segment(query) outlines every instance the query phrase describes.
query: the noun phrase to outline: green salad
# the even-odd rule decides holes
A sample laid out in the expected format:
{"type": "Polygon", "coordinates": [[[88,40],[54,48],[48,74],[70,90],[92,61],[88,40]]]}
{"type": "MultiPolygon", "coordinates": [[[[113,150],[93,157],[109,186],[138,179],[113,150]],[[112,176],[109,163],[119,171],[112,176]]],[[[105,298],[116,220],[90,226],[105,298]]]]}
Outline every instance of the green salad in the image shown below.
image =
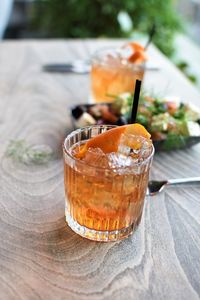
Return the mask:
{"type": "MultiPolygon", "coordinates": [[[[185,144],[187,137],[200,137],[200,111],[195,107],[189,104],[168,99],[163,99],[155,97],[151,97],[144,94],[143,93],[140,97],[137,118],[137,122],[145,126],[151,134],[154,141],[158,141],[162,140],[165,141],[163,148],[167,149],[180,148],[185,144]]],[[[132,106],[132,102],[133,96],[128,93],[116,97],[115,101],[111,104],[111,109],[114,113],[118,115],[123,115],[127,120],[129,119],[132,106]]]]}
{"type": "MultiPolygon", "coordinates": [[[[151,134],[156,150],[168,150],[179,149],[192,146],[200,141],[200,110],[192,105],[169,98],[154,97],[141,93],[137,116],[137,122],[145,126],[146,128],[151,134]]],[[[130,122],[130,118],[132,107],[133,95],[129,93],[125,93],[118,96],[114,96],[108,95],[114,99],[111,103],[81,104],[72,109],[72,117],[75,128],[96,124],[101,125],[107,124],[124,125],[130,122]]]]}
{"type": "MultiPolygon", "coordinates": [[[[169,134],[173,134],[187,136],[200,136],[200,128],[199,124],[200,118],[200,113],[197,108],[195,108],[188,104],[186,104],[172,100],[168,100],[150,97],[151,96],[141,95],[139,105],[137,116],[137,122],[138,122],[145,126],[152,135],[152,138],[155,140],[165,139],[169,134]]],[[[112,104],[112,110],[117,114],[124,115],[128,120],[130,113],[132,106],[132,102],[133,96],[128,93],[120,95],[116,99],[112,104]]]]}

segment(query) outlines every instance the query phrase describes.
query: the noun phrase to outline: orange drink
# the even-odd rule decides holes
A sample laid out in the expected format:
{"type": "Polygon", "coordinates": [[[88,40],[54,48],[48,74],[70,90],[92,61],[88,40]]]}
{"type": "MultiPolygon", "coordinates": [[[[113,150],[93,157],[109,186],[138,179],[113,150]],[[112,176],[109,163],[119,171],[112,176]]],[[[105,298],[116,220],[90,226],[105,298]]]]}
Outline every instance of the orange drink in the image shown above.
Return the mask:
{"type": "Polygon", "coordinates": [[[146,57],[141,57],[142,54],[138,54],[141,56],[134,56],[127,57],[128,54],[122,48],[118,49],[104,49],[100,50],[93,56],[91,74],[91,94],[92,99],[96,102],[113,102],[113,97],[121,94],[127,92],[133,93],[135,85],[136,79],[142,80],[144,75],[144,61],[146,57]]]}
{"type": "MultiPolygon", "coordinates": [[[[109,145],[100,147],[104,137],[103,135],[109,130],[111,134],[114,126],[105,125],[81,128],[73,132],[65,139],[64,146],[64,172],[66,203],[66,220],[71,228],[77,233],[89,239],[101,241],[114,241],[126,237],[136,228],[139,223],[141,218],[148,181],[149,174],[149,170],[153,154],[153,146],[146,138],[132,135],[131,140],[129,134],[124,132],[122,127],[115,127],[121,129],[120,134],[115,132],[115,140],[118,139],[119,147],[119,152],[113,152],[109,145]],[[127,137],[130,145],[132,139],[135,146],[137,147],[128,154],[123,152],[129,151],[131,146],[127,144],[127,137]],[[94,137],[100,136],[101,134],[103,138],[93,142],[94,137]]],[[[114,144],[110,142],[111,146],[115,148],[114,144]]]]}

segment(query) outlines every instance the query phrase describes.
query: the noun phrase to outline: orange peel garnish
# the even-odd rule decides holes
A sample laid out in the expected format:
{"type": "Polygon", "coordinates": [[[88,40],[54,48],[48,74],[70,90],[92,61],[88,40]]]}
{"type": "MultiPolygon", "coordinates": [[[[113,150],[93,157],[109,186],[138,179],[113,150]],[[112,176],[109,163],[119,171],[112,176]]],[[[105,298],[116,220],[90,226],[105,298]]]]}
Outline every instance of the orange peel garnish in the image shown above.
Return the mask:
{"type": "Polygon", "coordinates": [[[140,44],[136,42],[131,42],[127,43],[124,47],[130,47],[131,48],[133,52],[138,51],[145,51],[145,48],[140,44]]]}
{"type": "Polygon", "coordinates": [[[136,51],[128,58],[129,62],[133,63],[137,63],[137,64],[145,61],[148,60],[148,56],[147,55],[144,51],[138,50],[136,51]]]}
{"type": "MultiPolygon", "coordinates": [[[[120,126],[109,130],[92,138],[89,140],[81,147],[79,152],[75,154],[75,157],[80,159],[84,157],[86,153],[89,148],[99,148],[105,153],[117,152],[120,140],[122,134],[129,134],[137,136],[141,136],[149,140],[151,136],[148,132],[141,124],[135,123],[136,124],[132,124],[120,126]]],[[[131,146],[134,148],[134,145],[128,145],[131,146]]]]}
{"type": "Polygon", "coordinates": [[[146,54],[144,46],[136,42],[129,42],[122,47],[125,48],[129,47],[132,51],[131,55],[128,58],[128,60],[129,62],[138,64],[147,60],[148,60],[148,55],[146,54]]]}

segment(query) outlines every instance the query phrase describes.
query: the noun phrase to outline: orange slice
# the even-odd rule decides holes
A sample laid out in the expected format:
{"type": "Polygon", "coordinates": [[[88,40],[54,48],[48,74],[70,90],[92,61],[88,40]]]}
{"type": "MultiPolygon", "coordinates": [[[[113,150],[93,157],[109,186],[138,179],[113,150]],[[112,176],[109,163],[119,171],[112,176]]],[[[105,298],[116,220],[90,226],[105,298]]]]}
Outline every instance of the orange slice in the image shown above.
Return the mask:
{"type": "Polygon", "coordinates": [[[92,138],[88,141],[81,147],[79,152],[74,156],[77,158],[82,158],[84,157],[87,150],[87,149],[92,148],[99,148],[105,153],[117,152],[120,139],[122,134],[129,134],[137,136],[141,136],[149,140],[151,136],[148,132],[141,124],[135,123],[136,124],[131,124],[117,127],[109,130],[103,133],[92,138]]]}

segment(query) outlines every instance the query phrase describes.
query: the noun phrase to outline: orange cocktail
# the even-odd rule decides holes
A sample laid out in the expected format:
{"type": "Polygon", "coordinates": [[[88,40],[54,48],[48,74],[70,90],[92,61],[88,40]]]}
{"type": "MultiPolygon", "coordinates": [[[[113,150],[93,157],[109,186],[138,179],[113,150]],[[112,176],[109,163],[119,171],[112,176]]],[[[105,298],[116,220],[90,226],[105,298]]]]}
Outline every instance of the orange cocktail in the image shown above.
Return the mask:
{"type": "Polygon", "coordinates": [[[119,153],[106,153],[98,147],[86,149],[83,158],[82,151],[86,142],[92,136],[100,134],[112,128],[112,126],[92,126],[94,127],[83,128],[75,131],[66,138],[64,145],[64,168],[65,182],[66,204],[66,219],[70,227],[79,234],[90,239],[103,241],[116,240],[128,236],[139,223],[141,218],[146,190],[148,181],[149,169],[153,151],[152,145],[148,144],[139,161],[133,152],[130,156],[119,153]]]}
{"type": "MultiPolygon", "coordinates": [[[[92,99],[96,102],[113,102],[113,97],[121,94],[127,92],[133,93],[135,85],[136,79],[142,80],[144,75],[144,62],[146,59],[146,55],[144,55],[144,50],[139,50],[135,51],[133,56],[129,50],[128,46],[127,48],[111,49],[104,49],[100,50],[93,56],[91,74],[91,87],[92,99]]],[[[134,45],[137,43],[129,43],[134,45]]]]}

